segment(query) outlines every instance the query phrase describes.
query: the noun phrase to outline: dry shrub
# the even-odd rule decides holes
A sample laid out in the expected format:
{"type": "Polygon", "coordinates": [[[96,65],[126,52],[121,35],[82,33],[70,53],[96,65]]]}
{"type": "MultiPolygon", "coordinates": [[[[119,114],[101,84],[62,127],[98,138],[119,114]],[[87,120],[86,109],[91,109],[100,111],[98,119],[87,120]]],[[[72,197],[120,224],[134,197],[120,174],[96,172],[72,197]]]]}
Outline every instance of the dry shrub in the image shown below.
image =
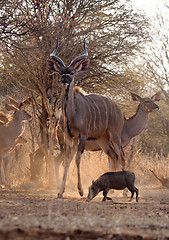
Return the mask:
{"type": "Polygon", "coordinates": [[[25,182],[29,181],[30,177],[30,169],[29,171],[30,166],[28,146],[26,145],[22,145],[24,146],[17,146],[15,150],[9,155],[10,161],[10,179],[13,187],[19,186],[25,182]]]}
{"type": "Polygon", "coordinates": [[[168,167],[169,163],[169,159],[164,157],[163,155],[159,155],[153,152],[150,154],[146,154],[141,152],[137,152],[134,156],[132,162],[131,167],[130,165],[130,170],[134,171],[136,173],[137,181],[140,184],[146,186],[159,186],[161,185],[159,180],[149,171],[149,169],[153,170],[159,177],[160,178],[165,178],[165,179],[169,178],[169,171],[168,167]]]}

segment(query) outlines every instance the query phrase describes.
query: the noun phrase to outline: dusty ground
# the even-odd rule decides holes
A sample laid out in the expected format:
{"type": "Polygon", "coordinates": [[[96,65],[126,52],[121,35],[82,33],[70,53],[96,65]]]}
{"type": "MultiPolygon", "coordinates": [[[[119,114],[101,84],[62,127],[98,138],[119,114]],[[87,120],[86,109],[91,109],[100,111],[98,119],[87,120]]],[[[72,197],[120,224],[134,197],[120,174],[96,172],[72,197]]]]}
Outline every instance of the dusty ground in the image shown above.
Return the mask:
{"type": "Polygon", "coordinates": [[[0,190],[0,239],[50,239],[67,239],[65,240],[74,239],[131,239],[169,239],[169,189],[151,188],[145,188],[139,188],[140,192],[139,202],[137,204],[134,199],[130,204],[122,195],[122,191],[118,191],[108,194],[113,198],[114,202],[111,201],[101,202],[102,195],[101,194],[90,202],[87,202],[85,198],[80,198],[76,191],[72,192],[66,191],[63,199],[57,199],[56,191],[48,190],[35,190],[31,192],[20,189],[10,191],[3,189],[0,190]]]}

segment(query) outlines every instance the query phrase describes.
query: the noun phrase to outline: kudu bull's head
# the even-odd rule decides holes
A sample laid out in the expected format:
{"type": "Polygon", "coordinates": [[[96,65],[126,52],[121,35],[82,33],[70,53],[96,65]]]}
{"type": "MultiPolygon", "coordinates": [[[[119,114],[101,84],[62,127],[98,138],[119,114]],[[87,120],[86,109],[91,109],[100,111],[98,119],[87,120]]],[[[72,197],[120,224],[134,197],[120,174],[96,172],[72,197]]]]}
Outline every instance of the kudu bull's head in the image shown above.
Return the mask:
{"type": "Polygon", "coordinates": [[[50,56],[52,60],[48,60],[48,65],[50,70],[57,72],[61,75],[62,82],[66,89],[70,84],[75,74],[81,71],[83,71],[87,69],[89,65],[90,60],[88,58],[87,60],[88,54],[88,52],[87,52],[85,40],[84,41],[84,54],[80,56],[73,59],[69,66],[66,66],[62,59],[57,56],[56,57],[56,53],[58,48],[58,39],[57,42],[56,47],[55,49],[50,56]]]}

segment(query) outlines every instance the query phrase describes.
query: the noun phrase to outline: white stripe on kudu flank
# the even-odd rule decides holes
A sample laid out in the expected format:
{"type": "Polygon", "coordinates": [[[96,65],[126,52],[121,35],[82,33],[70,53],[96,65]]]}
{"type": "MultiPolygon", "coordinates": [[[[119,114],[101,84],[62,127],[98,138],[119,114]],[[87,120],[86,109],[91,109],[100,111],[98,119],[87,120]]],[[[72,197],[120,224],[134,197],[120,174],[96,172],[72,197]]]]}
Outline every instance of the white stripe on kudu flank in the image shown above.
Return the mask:
{"type": "Polygon", "coordinates": [[[110,104],[110,114],[112,119],[113,115],[115,115],[115,112],[112,111],[112,106],[113,108],[112,101],[108,96],[109,104],[110,102],[109,106],[110,104]]]}
{"type": "MultiPolygon", "coordinates": [[[[97,129],[96,122],[96,114],[95,109],[93,105],[92,103],[91,105],[91,102],[89,98],[87,96],[86,100],[87,98],[88,104],[92,109],[92,111],[90,112],[92,112],[91,116],[88,117],[91,118],[91,127],[93,123],[95,129],[97,129]],[[94,115],[94,119],[92,118],[94,115]]],[[[92,131],[92,128],[91,129],[92,131]]]]}
{"type": "Polygon", "coordinates": [[[104,99],[105,98],[102,99],[105,107],[106,119],[106,127],[108,127],[108,110],[107,105],[104,99]]]}
{"type": "Polygon", "coordinates": [[[89,111],[89,124],[88,122],[89,126],[88,124],[88,129],[91,130],[91,126],[92,118],[92,112],[90,108],[90,106],[91,105],[87,104],[87,107],[89,111]]]}
{"type": "MultiPolygon", "coordinates": [[[[101,119],[102,121],[101,117],[101,113],[99,108],[96,102],[91,98],[92,101],[94,105],[93,104],[95,111],[97,109],[99,117],[99,126],[97,127],[101,128],[101,119]]],[[[96,115],[97,117],[97,112],[96,115]]]]}

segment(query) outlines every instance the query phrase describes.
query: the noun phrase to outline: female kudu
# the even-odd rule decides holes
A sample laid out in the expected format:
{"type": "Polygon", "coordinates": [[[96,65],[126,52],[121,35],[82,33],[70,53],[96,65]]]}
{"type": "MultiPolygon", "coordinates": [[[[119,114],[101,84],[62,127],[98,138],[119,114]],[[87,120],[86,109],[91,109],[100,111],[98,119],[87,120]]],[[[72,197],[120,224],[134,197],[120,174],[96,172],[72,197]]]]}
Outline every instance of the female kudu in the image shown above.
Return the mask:
{"type": "Polygon", "coordinates": [[[25,139],[21,138],[21,134],[23,133],[24,129],[24,123],[27,119],[27,121],[31,120],[32,117],[24,110],[24,106],[30,104],[30,99],[26,99],[26,100],[20,103],[19,103],[10,97],[8,97],[12,105],[5,104],[8,111],[12,111],[13,112],[13,116],[11,120],[6,124],[1,124],[0,127],[0,182],[7,187],[10,188],[9,171],[9,163],[8,156],[9,152],[13,150],[19,143],[23,143],[25,139]]]}

